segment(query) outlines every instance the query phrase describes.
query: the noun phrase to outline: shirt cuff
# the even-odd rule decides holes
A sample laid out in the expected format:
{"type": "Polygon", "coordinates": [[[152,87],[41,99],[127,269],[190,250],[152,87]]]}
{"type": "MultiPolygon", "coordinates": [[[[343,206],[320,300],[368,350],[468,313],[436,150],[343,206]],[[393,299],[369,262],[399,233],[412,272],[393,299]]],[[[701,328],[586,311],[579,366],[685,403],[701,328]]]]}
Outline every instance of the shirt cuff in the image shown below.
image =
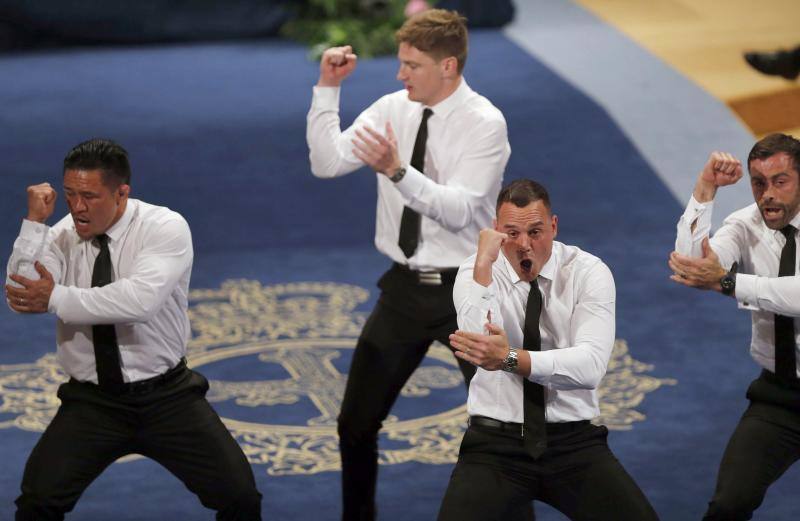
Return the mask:
{"type": "Polygon", "coordinates": [[[321,110],[331,110],[338,111],[339,107],[340,91],[341,91],[340,87],[331,87],[313,86],[312,109],[321,110]]]}
{"type": "Polygon", "coordinates": [[[41,241],[44,235],[46,235],[49,230],[49,226],[45,224],[23,219],[19,236],[24,239],[30,241],[41,241]]]}
{"type": "Polygon", "coordinates": [[[714,200],[704,203],[698,202],[692,194],[684,214],[685,222],[690,225],[696,220],[697,224],[692,236],[704,235],[703,236],[707,235],[710,230],[710,219],[703,219],[704,216],[709,216],[713,210],[714,200]]]}
{"type": "Polygon", "coordinates": [[[425,184],[428,180],[426,176],[414,168],[409,165],[405,175],[399,182],[395,183],[395,186],[398,190],[405,198],[408,201],[418,200],[423,192],[425,184]]]}
{"type": "Polygon", "coordinates": [[[750,274],[737,274],[735,281],[735,297],[737,300],[739,308],[750,310],[758,310],[757,284],[758,276],[750,274]]]}
{"type": "Polygon", "coordinates": [[[57,315],[57,310],[61,302],[65,296],[67,289],[64,285],[56,284],[53,289],[51,293],[48,305],[48,312],[52,313],[57,315]]]}
{"type": "Polygon", "coordinates": [[[488,288],[478,283],[473,279],[470,284],[468,296],[468,302],[473,306],[479,309],[486,310],[490,310],[492,302],[495,298],[495,289],[493,281],[488,288]]]}
{"type": "Polygon", "coordinates": [[[544,385],[554,373],[555,369],[555,364],[554,351],[530,351],[531,365],[531,372],[527,379],[544,385]]]}

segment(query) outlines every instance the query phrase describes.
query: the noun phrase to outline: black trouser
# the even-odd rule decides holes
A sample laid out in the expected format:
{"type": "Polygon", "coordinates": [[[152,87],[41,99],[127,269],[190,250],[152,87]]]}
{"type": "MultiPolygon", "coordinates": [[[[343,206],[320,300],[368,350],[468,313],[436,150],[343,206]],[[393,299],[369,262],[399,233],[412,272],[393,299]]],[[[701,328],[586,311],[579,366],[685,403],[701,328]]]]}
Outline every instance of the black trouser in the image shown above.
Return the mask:
{"type": "Polygon", "coordinates": [[[735,521],[752,519],[752,514],[761,504],[768,488],[795,462],[800,458],[800,389],[779,382],[772,372],[763,371],[761,376],[752,383],[747,394],[751,402],[741,419],[729,441],[720,465],[715,492],[703,519],[707,521],[735,521]]]}
{"type": "MultiPolygon", "coordinates": [[[[377,475],[377,446],[378,432],[403,386],[424,357],[431,343],[435,340],[449,346],[448,336],[458,328],[452,297],[452,279],[439,286],[420,285],[416,273],[405,271],[396,265],[381,278],[378,284],[382,292],[378,302],[364,326],[353,355],[338,424],[342,464],[343,520],[370,520],[375,518],[375,491],[377,475]]],[[[459,359],[459,365],[467,384],[475,371],[474,366],[459,359]]]]}
{"type": "MultiPolygon", "coordinates": [[[[71,381],[60,386],[58,394],[62,404],[29,457],[22,482],[22,494],[17,500],[17,521],[63,520],[65,513],[71,511],[84,490],[106,467],[122,456],[137,453],[155,460],[181,480],[189,490],[198,495],[203,505],[217,511],[217,520],[260,520],[261,495],[256,489],[252,470],[242,451],[205,398],[209,383],[203,376],[184,367],[167,381],[140,394],[109,395],[93,384],[71,381]]],[[[109,520],[115,516],[109,511],[109,520]]]]}
{"type": "Polygon", "coordinates": [[[439,513],[438,521],[482,521],[505,520],[510,512],[533,500],[540,500],[551,505],[573,520],[584,521],[647,521],[659,519],[646,497],[615,457],[607,445],[607,428],[585,422],[574,422],[566,424],[547,424],[548,449],[536,461],[525,452],[518,430],[503,431],[479,425],[472,425],[468,428],[461,445],[458,462],[454,470],[439,513]]]}

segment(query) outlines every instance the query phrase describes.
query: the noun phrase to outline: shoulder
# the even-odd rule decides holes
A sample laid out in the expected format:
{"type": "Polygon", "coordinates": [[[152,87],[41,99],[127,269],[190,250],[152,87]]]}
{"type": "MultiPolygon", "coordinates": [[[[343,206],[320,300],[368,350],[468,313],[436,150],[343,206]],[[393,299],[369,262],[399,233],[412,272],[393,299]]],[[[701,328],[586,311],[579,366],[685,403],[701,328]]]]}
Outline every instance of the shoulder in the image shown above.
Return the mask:
{"type": "Polygon", "coordinates": [[[598,257],[575,246],[569,245],[554,241],[553,246],[554,251],[559,257],[559,264],[558,268],[560,272],[567,272],[571,273],[573,277],[579,278],[590,276],[607,277],[613,279],[611,272],[607,265],[598,257]]]}
{"type": "Polygon", "coordinates": [[[485,124],[506,127],[506,122],[502,113],[490,100],[471,89],[470,88],[465,97],[464,101],[459,108],[464,117],[470,118],[485,124]]]}
{"type": "Polygon", "coordinates": [[[730,214],[724,219],[723,224],[730,225],[748,225],[748,226],[761,224],[763,220],[757,205],[756,203],[752,203],[752,204],[738,210],[730,214]]]}
{"type": "Polygon", "coordinates": [[[167,234],[182,233],[189,233],[189,227],[188,223],[181,214],[167,207],[152,204],[136,199],[132,199],[128,202],[133,205],[134,215],[140,226],[154,233],[163,233],[167,234]]]}

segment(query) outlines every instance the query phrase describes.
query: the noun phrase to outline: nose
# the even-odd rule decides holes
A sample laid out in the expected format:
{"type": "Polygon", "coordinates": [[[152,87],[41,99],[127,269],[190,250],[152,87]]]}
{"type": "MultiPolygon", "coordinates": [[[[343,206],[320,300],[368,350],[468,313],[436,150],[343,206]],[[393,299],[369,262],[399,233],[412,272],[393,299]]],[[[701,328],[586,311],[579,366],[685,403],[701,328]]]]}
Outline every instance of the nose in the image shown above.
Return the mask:
{"type": "Polygon", "coordinates": [[[78,212],[86,210],[87,206],[86,207],[85,200],[81,197],[77,197],[73,199],[72,203],[72,207],[75,212],[78,212]]]}
{"type": "Polygon", "coordinates": [[[523,234],[518,237],[517,241],[518,248],[524,251],[529,251],[531,248],[531,240],[527,235],[523,234]]]}
{"type": "Polygon", "coordinates": [[[397,72],[396,79],[399,81],[404,81],[408,77],[405,73],[405,69],[403,65],[400,65],[397,72]]]}

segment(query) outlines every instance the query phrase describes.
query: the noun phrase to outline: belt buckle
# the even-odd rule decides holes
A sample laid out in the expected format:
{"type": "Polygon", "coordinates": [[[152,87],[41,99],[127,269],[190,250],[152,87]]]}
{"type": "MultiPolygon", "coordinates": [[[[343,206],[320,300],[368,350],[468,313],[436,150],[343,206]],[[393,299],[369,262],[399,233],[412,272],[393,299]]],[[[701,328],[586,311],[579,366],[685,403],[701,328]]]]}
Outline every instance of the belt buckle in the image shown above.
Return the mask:
{"type": "Polygon", "coordinates": [[[420,271],[418,274],[418,280],[420,285],[438,286],[442,285],[442,278],[440,272],[424,272],[420,271]]]}

